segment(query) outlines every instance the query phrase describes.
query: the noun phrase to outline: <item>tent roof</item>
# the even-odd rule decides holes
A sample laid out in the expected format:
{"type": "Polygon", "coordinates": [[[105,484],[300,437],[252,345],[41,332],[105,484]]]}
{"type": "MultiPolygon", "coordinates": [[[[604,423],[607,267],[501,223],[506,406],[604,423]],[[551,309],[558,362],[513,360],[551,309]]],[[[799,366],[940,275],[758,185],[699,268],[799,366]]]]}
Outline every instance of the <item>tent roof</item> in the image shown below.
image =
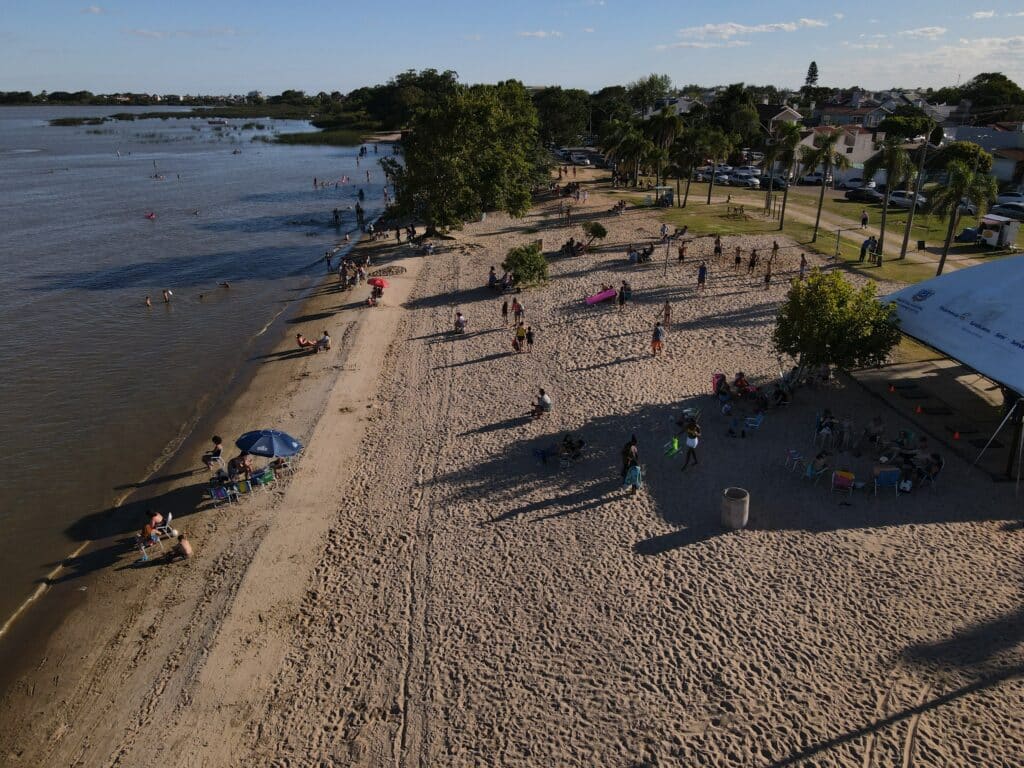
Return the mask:
{"type": "Polygon", "coordinates": [[[1024,256],[1016,256],[960,270],[913,285],[889,295],[884,299],[895,302],[903,332],[961,362],[989,378],[1020,393],[1024,393],[1024,262],[1024,256]]]}

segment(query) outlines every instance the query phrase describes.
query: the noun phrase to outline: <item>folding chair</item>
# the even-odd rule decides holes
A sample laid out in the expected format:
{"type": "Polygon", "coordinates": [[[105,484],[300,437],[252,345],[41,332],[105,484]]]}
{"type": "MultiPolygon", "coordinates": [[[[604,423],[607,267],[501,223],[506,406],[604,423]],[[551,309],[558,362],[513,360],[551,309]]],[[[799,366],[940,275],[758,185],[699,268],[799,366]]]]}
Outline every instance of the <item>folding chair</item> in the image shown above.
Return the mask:
{"type": "Polygon", "coordinates": [[[664,447],[664,455],[671,458],[678,454],[680,447],[680,441],[678,436],[671,439],[664,447]]]}
{"type": "Polygon", "coordinates": [[[225,502],[231,502],[238,501],[239,497],[239,491],[236,485],[219,485],[211,486],[208,491],[211,499],[215,505],[225,502]]]}
{"type": "Polygon", "coordinates": [[[897,498],[899,494],[899,487],[901,476],[901,470],[896,467],[892,467],[881,471],[874,479],[874,494],[877,496],[879,488],[893,487],[895,490],[897,498]]]}
{"type": "Polygon", "coordinates": [[[829,467],[825,466],[820,469],[815,469],[813,463],[807,462],[804,471],[801,475],[802,479],[807,479],[812,480],[812,485],[817,485],[817,484],[821,477],[829,471],[829,467]]]}
{"type": "Polygon", "coordinates": [[[855,477],[854,473],[846,471],[836,471],[832,473],[830,491],[839,491],[846,492],[851,496],[854,489],[855,477]]]}
{"type": "Polygon", "coordinates": [[[163,524],[156,527],[156,532],[161,536],[165,536],[169,538],[173,537],[173,529],[171,525],[173,518],[173,513],[168,513],[168,514],[163,524]]]}
{"type": "Polygon", "coordinates": [[[744,428],[747,430],[758,430],[762,424],[764,419],[764,414],[759,412],[756,416],[747,416],[744,421],[744,428]]]}
{"type": "Polygon", "coordinates": [[[806,457],[800,452],[794,449],[788,449],[784,466],[787,469],[795,471],[799,467],[801,467],[807,463],[806,457]]]}

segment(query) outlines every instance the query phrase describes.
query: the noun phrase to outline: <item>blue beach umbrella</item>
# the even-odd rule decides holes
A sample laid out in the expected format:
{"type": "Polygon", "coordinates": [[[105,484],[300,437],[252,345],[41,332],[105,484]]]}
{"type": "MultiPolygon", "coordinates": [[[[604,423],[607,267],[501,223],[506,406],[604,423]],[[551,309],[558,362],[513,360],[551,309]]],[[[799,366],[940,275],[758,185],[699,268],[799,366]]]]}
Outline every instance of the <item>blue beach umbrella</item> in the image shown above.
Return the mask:
{"type": "Polygon", "coordinates": [[[256,455],[268,457],[284,457],[291,456],[299,452],[303,447],[296,439],[285,433],[278,430],[265,429],[248,432],[244,434],[236,440],[236,445],[240,450],[256,455]]]}

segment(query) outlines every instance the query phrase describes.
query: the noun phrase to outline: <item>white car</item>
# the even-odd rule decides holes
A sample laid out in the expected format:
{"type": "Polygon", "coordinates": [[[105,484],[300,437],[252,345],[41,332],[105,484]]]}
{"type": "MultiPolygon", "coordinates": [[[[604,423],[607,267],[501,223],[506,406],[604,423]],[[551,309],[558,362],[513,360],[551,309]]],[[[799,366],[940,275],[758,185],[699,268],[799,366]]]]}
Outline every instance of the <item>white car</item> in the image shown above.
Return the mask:
{"type": "Polygon", "coordinates": [[[760,181],[757,176],[743,175],[734,175],[730,177],[729,185],[733,186],[742,187],[753,189],[760,189],[760,181]]]}
{"type": "Polygon", "coordinates": [[[889,204],[896,207],[909,209],[912,207],[920,207],[927,204],[927,198],[917,194],[915,202],[915,194],[911,191],[892,191],[889,196],[889,204]]]}
{"type": "Polygon", "coordinates": [[[1007,192],[997,196],[996,200],[996,204],[1019,203],[1024,204],[1024,193],[1016,192],[1007,192]]]}
{"type": "Polygon", "coordinates": [[[833,181],[831,176],[826,178],[821,172],[814,172],[812,173],[806,174],[799,179],[800,183],[807,185],[821,185],[822,183],[829,184],[833,181]]]}
{"type": "Polygon", "coordinates": [[[755,166],[748,165],[746,166],[741,166],[735,169],[735,172],[750,176],[761,176],[761,169],[755,166]]]}
{"type": "Polygon", "coordinates": [[[715,183],[724,185],[728,185],[730,182],[730,175],[723,173],[718,173],[714,178],[715,183]]]}
{"type": "Polygon", "coordinates": [[[876,188],[876,183],[873,181],[866,181],[861,177],[852,177],[840,182],[839,187],[842,189],[856,189],[864,187],[871,189],[876,188]]]}

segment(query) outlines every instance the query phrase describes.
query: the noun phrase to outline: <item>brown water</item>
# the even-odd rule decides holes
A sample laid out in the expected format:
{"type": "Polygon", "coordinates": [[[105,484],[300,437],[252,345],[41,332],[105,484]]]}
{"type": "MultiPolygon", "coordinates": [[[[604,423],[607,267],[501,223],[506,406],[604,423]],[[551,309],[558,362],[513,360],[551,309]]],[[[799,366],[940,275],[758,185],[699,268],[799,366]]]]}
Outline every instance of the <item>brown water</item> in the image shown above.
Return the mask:
{"type": "Polygon", "coordinates": [[[340,230],[332,226],[331,209],[354,205],[358,187],[365,189],[370,212],[380,195],[382,177],[371,153],[357,169],[356,148],[290,147],[251,141],[254,136],[309,128],[307,124],[260,120],[265,129],[243,129],[241,120],[220,128],[195,119],[144,120],[83,127],[50,127],[46,121],[62,114],[104,114],[115,109],[0,108],[0,434],[5,455],[0,483],[0,580],[0,626],[51,569],[91,534],[85,520],[117,503],[184,437],[212,399],[253,356],[268,325],[323,274],[322,254],[356,224],[347,210],[340,230]],[[345,174],[358,182],[337,188],[313,188],[312,178],[336,180],[345,174]],[[171,305],[162,304],[162,289],[174,291],[171,305]],[[151,310],[142,305],[146,294],[154,298],[151,310]],[[367,167],[374,175],[372,185],[364,182],[367,167]]]}

